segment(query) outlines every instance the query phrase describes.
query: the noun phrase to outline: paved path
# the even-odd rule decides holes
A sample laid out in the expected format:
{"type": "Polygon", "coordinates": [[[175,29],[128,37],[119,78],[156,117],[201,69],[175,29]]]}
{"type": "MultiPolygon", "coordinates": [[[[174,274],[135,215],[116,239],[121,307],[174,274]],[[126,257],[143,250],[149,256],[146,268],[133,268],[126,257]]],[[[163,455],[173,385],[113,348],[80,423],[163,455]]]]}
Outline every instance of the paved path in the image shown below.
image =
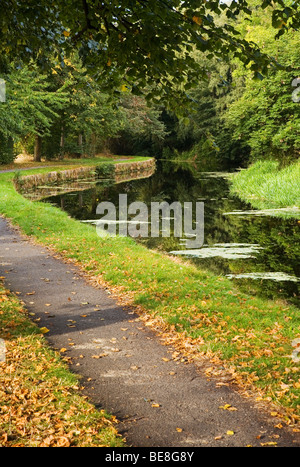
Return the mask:
{"type": "Polygon", "coordinates": [[[9,173],[23,171],[27,171],[40,168],[45,168],[45,166],[33,166],[35,167],[23,168],[18,168],[10,169],[0,170],[0,174],[3,173],[9,173]]]}
{"type": "Polygon", "coordinates": [[[176,363],[171,357],[171,348],[164,346],[156,335],[147,327],[135,320],[136,316],[130,311],[119,306],[105,290],[96,288],[87,282],[77,268],[58,259],[46,248],[34,245],[11,228],[5,220],[0,217],[0,275],[6,277],[5,284],[24,301],[28,310],[40,318],[39,325],[47,327],[50,331],[46,336],[52,346],[58,349],[67,348],[65,354],[71,358],[71,368],[82,376],[82,383],[85,387],[84,392],[97,407],[106,409],[117,416],[120,421],[118,428],[120,433],[125,436],[129,445],[159,447],[244,446],[248,445],[259,446],[263,443],[277,442],[279,446],[300,446],[299,434],[286,432],[273,426],[279,421],[269,419],[248,399],[242,397],[230,387],[217,385],[217,381],[209,381],[194,364],[176,363]],[[238,410],[234,411],[219,409],[226,404],[230,404],[238,410]],[[235,432],[231,436],[228,431],[235,432]]]}

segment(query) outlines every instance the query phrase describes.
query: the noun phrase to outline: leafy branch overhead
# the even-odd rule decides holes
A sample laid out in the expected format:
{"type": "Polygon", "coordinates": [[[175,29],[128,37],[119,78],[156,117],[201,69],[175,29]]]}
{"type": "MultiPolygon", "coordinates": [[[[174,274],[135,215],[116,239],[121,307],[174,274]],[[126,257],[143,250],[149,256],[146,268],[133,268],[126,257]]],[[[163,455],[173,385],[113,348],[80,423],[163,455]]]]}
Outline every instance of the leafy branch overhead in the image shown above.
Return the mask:
{"type": "Polygon", "coordinates": [[[269,9],[275,31],[280,35],[290,28],[298,28],[300,23],[300,14],[297,2],[286,0],[234,0],[230,2],[221,2],[214,0],[123,0],[119,1],[75,0],[59,0],[52,2],[41,0],[37,9],[34,0],[21,1],[17,0],[1,0],[0,35],[0,55],[9,59],[18,57],[22,61],[29,61],[33,59],[40,65],[46,67],[49,57],[54,53],[59,60],[77,49],[87,69],[94,77],[103,80],[103,75],[109,87],[113,87],[121,79],[126,78],[130,84],[134,82],[136,87],[142,87],[149,83],[160,85],[165,92],[171,84],[190,83],[199,78],[201,67],[194,58],[192,53],[195,49],[220,57],[232,54],[247,64],[253,61],[252,70],[256,73],[265,73],[271,61],[253,42],[246,41],[235,28],[235,20],[240,13],[251,18],[252,9],[269,9]]]}

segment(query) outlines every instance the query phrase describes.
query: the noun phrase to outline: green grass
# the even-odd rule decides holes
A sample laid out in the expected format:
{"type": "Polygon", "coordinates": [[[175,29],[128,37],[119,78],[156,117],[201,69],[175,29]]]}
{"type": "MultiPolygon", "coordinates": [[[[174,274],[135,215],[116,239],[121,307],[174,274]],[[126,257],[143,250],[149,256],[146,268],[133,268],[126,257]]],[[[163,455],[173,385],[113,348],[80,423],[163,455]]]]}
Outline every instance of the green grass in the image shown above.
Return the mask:
{"type": "Polygon", "coordinates": [[[1,174],[0,179],[0,213],[11,219],[13,223],[19,225],[22,231],[44,245],[49,245],[65,257],[74,261],[85,271],[95,278],[99,283],[104,282],[122,297],[132,297],[133,303],[142,307],[151,317],[163,322],[167,329],[177,333],[182,344],[186,339],[196,347],[199,355],[207,355],[219,361],[234,374],[239,383],[245,387],[255,387],[263,392],[264,397],[271,398],[280,408],[284,407],[286,416],[299,421],[299,365],[292,360],[292,340],[300,336],[300,325],[299,310],[295,307],[284,302],[270,301],[242,293],[229,279],[198,269],[194,266],[147,249],[128,237],[98,237],[93,226],[71,219],[66,213],[51,205],[27,200],[16,192],[11,182],[13,174],[1,174]]]}
{"type": "Polygon", "coordinates": [[[300,161],[296,162],[284,168],[279,169],[279,162],[272,160],[260,161],[253,164],[247,169],[240,172],[232,177],[232,192],[236,193],[240,198],[250,203],[254,207],[260,209],[269,209],[292,208],[299,207],[300,203],[300,161]]]}

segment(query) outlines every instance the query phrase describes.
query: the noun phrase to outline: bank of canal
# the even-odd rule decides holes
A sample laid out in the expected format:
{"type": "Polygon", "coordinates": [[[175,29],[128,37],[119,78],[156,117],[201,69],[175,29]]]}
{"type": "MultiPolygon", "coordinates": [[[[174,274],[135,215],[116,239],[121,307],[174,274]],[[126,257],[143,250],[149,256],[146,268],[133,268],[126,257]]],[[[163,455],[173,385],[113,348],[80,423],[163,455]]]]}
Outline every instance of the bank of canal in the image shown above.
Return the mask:
{"type": "Polygon", "coordinates": [[[250,294],[257,294],[271,298],[286,298],[299,306],[299,279],[300,275],[299,258],[300,233],[298,218],[289,216],[289,211],[281,210],[281,217],[276,210],[257,211],[230,192],[229,182],[230,174],[224,173],[201,172],[200,168],[188,164],[182,165],[166,161],[159,163],[156,172],[148,178],[117,183],[107,180],[101,181],[88,190],[69,193],[47,198],[49,202],[61,207],[76,219],[95,224],[100,217],[96,212],[97,205],[103,201],[111,201],[118,210],[120,194],[127,194],[128,204],[138,201],[145,203],[149,209],[149,227],[151,223],[151,210],[150,205],[152,201],[173,203],[178,200],[183,207],[185,202],[193,202],[194,225],[195,227],[195,202],[204,202],[204,245],[200,248],[187,248],[188,237],[175,237],[171,218],[171,237],[164,237],[162,230],[159,237],[152,238],[149,231],[149,236],[137,240],[150,248],[188,259],[201,268],[208,269],[214,273],[229,277],[250,294]]]}

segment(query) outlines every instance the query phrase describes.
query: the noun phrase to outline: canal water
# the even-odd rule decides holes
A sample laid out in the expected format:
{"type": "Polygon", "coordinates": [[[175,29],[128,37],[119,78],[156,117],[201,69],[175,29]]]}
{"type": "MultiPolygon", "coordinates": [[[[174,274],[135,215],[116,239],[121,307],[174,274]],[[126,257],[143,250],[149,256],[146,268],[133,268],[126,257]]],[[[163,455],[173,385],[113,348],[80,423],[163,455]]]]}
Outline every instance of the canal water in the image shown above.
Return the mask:
{"type": "Polygon", "coordinates": [[[250,294],[256,294],[272,298],[282,298],[299,306],[300,250],[300,217],[292,217],[289,212],[271,210],[257,211],[234,195],[230,193],[230,173],[203,172],[195,163],[180,163],[169,161],[159,161],[154,174],[148,178],[115,183],[111,180],[103,180],[87,190],[52,196],[43,200],[61,207],[73,217],[81,221],[95,224],[102,217],[96,214],[97,205],[103,201],[112,202],[118,210],[120,194],[127,194],[127,205],[139,200],[148,206],[149,226],[151,222],[151,202],[160,202],[165,201],[170,204],[176,201],[182,204],[192,202],[192,210],[194,214],[194,228],[196,228],[196,202],[204,204],[204,242],[200,248],[187,247],[191,235],[174,236],[171,210],[170,221],[171,233],[170,237],[163,237],[163,232],[156,238],[151,237],[149,227],[149,236],[135,239],[148,247],[187,259],[202,269],[207,269],[219,275],[227,276],[250,294]]]}

